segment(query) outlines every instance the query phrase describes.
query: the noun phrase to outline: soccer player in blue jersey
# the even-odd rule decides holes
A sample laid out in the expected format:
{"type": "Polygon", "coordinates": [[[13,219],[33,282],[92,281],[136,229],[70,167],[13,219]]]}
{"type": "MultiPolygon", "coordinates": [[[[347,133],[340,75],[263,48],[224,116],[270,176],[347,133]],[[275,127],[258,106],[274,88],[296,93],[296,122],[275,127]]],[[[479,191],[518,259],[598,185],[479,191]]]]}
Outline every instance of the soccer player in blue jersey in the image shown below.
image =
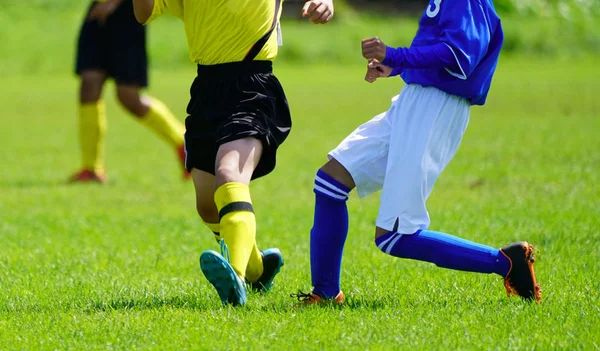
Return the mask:
{"type": "Polygon", "coordinates": [[[491,0],[431,0],[419,22],[419,28],[410,47],[391,48],[377,38],[364,39],[362,43],[362,55],[369,60],[366,81],[373,82],[379,78],[400,75],[406,84],[399,95],[393,98],[390,109],[360,126],[328,154],[329,161],[317,172],[314,188],[316,199],[314,222],[310,236],[311,271],[313,290],[310,294],[298,293],[298,297],[304,305],[345,302],[340,286],[340,274],[343,249],[348,230],[348,214],[346,203],[350,191],[356,187],[360,198],[382,189],[379,212],[376,222],[375,245],[384,253],[397,257],[430,262],[444,268],[483,273],[495,273],[503,277],[508,294],[516,294],[527,300],[541,301],[541,291],[533,269],[533,247],[526,242],[518,242],[499,249],[468,241],[445,233],[429,230],[430,220],[426,207],[426,201],[439,175],[456,153],[468,123],[471,105],[483,105],[486,100],[503,41],[501,24],[491,0]]]}

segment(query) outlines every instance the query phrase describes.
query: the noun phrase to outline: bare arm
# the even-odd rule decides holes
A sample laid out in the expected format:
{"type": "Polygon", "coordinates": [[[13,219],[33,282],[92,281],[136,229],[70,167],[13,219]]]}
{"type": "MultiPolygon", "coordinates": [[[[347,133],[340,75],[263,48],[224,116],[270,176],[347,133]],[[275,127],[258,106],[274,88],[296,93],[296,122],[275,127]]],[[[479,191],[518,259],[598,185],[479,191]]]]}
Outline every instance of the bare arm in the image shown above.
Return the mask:
{"type": "Polygon", "coordinates": [[[155,0],[133,0],[134,8],[134,13],[137,21],[142,24],[146,23],[152,14],[155,0]]]}
{"type": "Polygon", "coordinates": [[[88,21],[98,21],[103,26],[109,16],[113,14],[116,9],[121,5],[124,0],[110,0],[105,2],[100,3],[93,7],[88,16],[88,21]]]}

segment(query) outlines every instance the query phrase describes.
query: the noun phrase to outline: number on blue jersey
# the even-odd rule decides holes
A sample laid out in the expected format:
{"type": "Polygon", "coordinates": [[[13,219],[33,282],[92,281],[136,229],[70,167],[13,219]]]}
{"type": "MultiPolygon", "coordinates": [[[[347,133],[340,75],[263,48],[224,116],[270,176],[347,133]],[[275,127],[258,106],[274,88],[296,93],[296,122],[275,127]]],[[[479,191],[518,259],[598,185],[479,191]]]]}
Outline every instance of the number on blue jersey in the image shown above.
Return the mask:
{"type": "Polygon", "coordinates": [[[429,18],[433,18],[439,13],[442,0],[434,0],[433,3],[434,4],[430,4],[426,11],[426,13],[429,18]]]}

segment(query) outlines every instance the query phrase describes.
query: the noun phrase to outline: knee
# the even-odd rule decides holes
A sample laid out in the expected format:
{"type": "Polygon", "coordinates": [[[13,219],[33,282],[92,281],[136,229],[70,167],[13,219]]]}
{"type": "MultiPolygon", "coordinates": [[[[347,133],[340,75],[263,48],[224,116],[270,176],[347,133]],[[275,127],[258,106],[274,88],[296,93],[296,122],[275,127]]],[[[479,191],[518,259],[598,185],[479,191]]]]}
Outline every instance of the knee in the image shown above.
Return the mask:
{"type": "Polygon", "coordinates": [[[331,160],[335,163],[329,162],[320,168],[315,177],[314,184],[314,190],[317,195],[324,196],[335,201],[347,201],[350,193],[354,187],[354,183],[352,178],[341,164],[334,160],[331,160]],[[348,176],[344,177],[343,172],[347,172],[348,176]]]}
{"type": "Polygon", "coordinates": [[[217,166],[215,172],[215,176],[218,184],[224,184],[230,182],[234,182],[238,181],[241,177],[241,173],[238,166],[232,164],[226,163],[222,163],[217,166]]]}
{"type": "Polygon", "coordinates": [[[378,226],[377,225],[375,229],[375,233],[374,237],[376,242],[380,237],[387,235],[387,234],[396,232],[396,226],[392,231],[385,229],[382,228],[378,226]]]}
{"type": "Polygon", "coordinates": [[[257,166],[262,156],[263,149],[263,145],[261,140],[254,137],[247,137],[224,143],[219,146],[216,157],[215,168],[215,172],[216,186],[219,187],[225,183],[234,182],[242,183],[248,185],[257,166]]]}
{"type": "Polygon", "coordinates": [[[378,227],[377,226],[376,230],[374,242],[378,249],[384,253],[390,254],[391,248],[396,246],[400,244],[400,239],[402,235],[393,231],[388,231],[378,227]]]}
{"type": "Polygon", "coordinates": [[[82,76],[80,90],[80,103],[92,103],[98,101],[100,98],[103,84],[103,80],[99,78],[92,77],[82,76]]]}
{"type": "Polygon", "coordinates": [[[345,167],[337,160],[332,158],[323,166],[319,170],[319,172],[323,172],[345,186],[351,190],[355,188],[355,184],[353,179],[351,175],[345,167]]]}
{"type": "Polygon", "coordinates": [[[129,112],[133,115],[137,117],[143,117],[147,114],[149,107],[143,102],[137,89],[127,89],[117,88],[117,98],[121,105],[129,112]]]}

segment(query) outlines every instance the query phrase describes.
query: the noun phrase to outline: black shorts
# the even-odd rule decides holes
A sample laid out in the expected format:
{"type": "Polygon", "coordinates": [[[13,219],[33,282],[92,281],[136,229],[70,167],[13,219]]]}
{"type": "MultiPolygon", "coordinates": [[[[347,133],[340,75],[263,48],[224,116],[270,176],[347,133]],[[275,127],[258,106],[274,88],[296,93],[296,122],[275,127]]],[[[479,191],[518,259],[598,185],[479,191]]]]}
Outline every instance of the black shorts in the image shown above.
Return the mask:
{"type": "Polygon", "coordinates": [[[87,16],[94,6],[99,4],[95,2],[92,3],[87,13],[80,31],[78,42],[76,64],[76,73],[79,74],[86,70],[100,70],[106,72],[108,76],[114,78],[118,84],[129,84],[146,87],[148,83],[147,71],[146,34],[145,27],[137,22],[134,15],[132,0],[125,0],[107,19],[106,23],[102,25],[97,21],[88,21],[87,16]]]}
{"type": "Polygon", "coordinates": [[[246,61],[206,66],[198,65],[198,75],[191,86],[191,98],[187,110],[185,141],[187,155],[186,166],[189,172],[193,167],[215,175],[215,164],[217,151],[221,144],[248,137],[255,137],[263,142],[263,152],[258,165],[253,174],[252,179],[256,179],[269,173],[275,168],[277,148],[281,145],[289,134],[292,125],[288,103],[281,84],[272,72],[272,61],[246,61]]]}

